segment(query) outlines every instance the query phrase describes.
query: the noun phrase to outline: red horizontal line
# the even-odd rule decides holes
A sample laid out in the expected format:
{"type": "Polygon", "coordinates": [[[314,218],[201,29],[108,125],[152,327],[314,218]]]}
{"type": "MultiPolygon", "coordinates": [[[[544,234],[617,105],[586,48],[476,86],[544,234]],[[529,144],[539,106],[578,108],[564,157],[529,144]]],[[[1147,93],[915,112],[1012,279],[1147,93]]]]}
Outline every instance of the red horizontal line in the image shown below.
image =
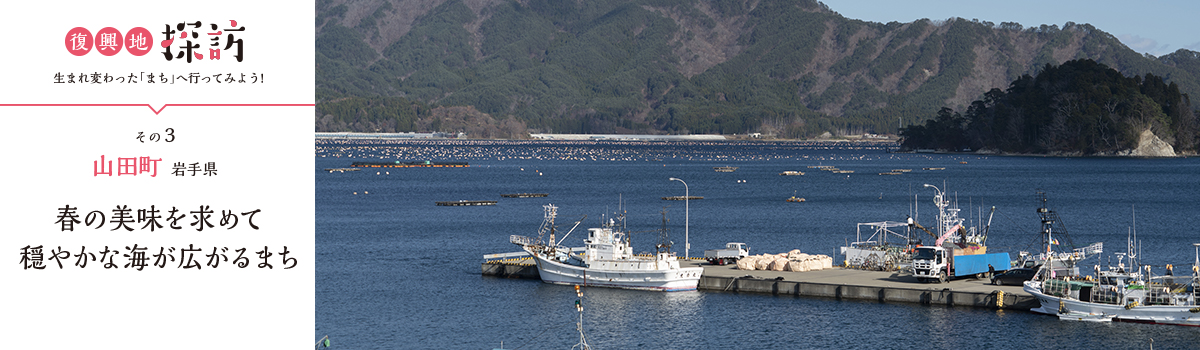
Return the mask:
{"type": "Polygon", "coordinates": [[[156,110],[149,104],[0,104],[0,107],[6,106],[19,107],[111,107],[132,107],[144,106],[150,109],[157,115],[168,106],[193,107],[280,107],[303,106],[315,106],[315,104],[166,104],[156,110]]]}

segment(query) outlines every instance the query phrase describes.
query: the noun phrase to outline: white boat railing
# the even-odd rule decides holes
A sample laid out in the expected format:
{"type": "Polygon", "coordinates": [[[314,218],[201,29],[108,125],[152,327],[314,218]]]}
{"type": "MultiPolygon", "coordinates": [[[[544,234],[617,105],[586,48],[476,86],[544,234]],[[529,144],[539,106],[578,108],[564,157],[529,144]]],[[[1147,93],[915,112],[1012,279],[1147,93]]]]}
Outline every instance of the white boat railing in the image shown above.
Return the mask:
{"type": "Polygon", "coordinates": [[[483,259],[488,260],[507,259],[512,258],[523,257],[527,257],[531,255],[527,252],[522,251],[520,252],[501,253],[495,254],[491,254],[483,255],[483,259]]]}
{"type": "Polygon", "coordinates": [[[1070,297],[1070,281],[1059,279],[1051,279],[1043,282],[1042,285],[1042,292],[1048,295],[1060,297],[1070,297]]]}
{"type": "Polygon", "coordinates": [[[1096,285],[1092,290],[1091,301],[1095,303],[1099,303],[1119,305],[1123,299],[1122,294],[1117,291],[1115,286],[1109,285],[1096,285]]]}
{"type": "Polygon", "coordinates": [[[1026,251],[1021,251],[1018,253],[1018,257],[1030,260],[1039,261],[1046,261],[1050,259],[1064,261],[1079,261],[1087,258],[1087,254],[1081,250],[1085,248],[1079,248],[1072,252],[1055,252],[1051,254],[1044,253],[1032,254],[1026,251]]]}
{"type": "Polygon", "coordinates": [[[1074,252],[1079,255],[1085,257],[1089,255],[1097,255],[1103,253],[1103,242],[1097,242],[1082,248],[1078,248],[1074,249],[1074,252]]]}
{"type": "Polygon", "coordinates": [[[526,236],[516,235],[510,235],[510,241],[511,243],[523,246],[536,245],[538,242],[534,238],[526,236]]]}

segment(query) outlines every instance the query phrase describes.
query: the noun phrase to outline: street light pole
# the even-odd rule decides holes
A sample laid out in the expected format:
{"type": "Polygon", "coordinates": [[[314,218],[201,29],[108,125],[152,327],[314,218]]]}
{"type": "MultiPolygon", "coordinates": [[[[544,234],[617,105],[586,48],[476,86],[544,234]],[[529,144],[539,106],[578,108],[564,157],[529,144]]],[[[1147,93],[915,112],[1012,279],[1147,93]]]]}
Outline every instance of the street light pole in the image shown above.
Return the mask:
{"type": "Polygon", "coordinates": [[[938,229],[938,236],[946,234],[944,231],[949,228],[946,223],[943,222],[944,217],[943,216],[944,212],[943,210],[944,202],[943,204],[944,196],[943,191],[937,187],[933,185],[929,184],[924,184],[923,187],[932,188],[935,190],[935,204],[939,209],[939,213],[937,217],[938,229]]]}
{"type": "Polygon", "coordinates": [[[690,259],[690,246],[689,237],[690,215],[690,208],[689,204],[690,198],[690,191],[688,185],[683,180],[673,177],[668,180],[673,181],[679,181],[685,185],[685,259],[690,259]]]}
{"type": "Polygon", "coordinates": [[[941,189],[937,188],[935,185],[927,184],[922,185],[925,187],[932,188],[936,191],[936,193],[940,195],[942,193],[941,189]]]}

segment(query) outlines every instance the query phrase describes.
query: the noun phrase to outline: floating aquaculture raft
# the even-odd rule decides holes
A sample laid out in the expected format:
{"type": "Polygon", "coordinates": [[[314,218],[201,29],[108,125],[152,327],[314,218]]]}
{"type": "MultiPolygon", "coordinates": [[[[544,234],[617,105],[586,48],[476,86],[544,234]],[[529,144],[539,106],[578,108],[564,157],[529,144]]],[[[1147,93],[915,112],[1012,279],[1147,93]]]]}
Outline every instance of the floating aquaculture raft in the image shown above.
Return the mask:
{"type": "Polygon", "coordinates": [[[446,162],[424,161],[411,161],[407,162],[397,161],[392,162],[356,162],[352,163],[352,167],[367,168],[394,168],[417,167],[469,167],[468,162],[446,162]]]}

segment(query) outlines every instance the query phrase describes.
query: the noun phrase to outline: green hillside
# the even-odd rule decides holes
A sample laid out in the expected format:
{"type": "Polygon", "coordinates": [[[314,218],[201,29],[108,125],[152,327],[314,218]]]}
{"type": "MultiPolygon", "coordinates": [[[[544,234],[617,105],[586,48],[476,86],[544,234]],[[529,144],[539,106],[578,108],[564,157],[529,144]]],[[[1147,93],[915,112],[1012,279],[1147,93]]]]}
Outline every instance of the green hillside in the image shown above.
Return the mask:
{"type": "Polygon", "coordinates": [[[1110,155],[1137,148],[1142,131],[1148,130],[1178,151],[1194,154],[1197,142],[1195,115],[1187,107],[1187,97],[1180,93],[1178,86],[1154,75],[1127,77],[1112,69],[1089,59],[1068,61],[1060,66],[1047,65],[1036,77],[1025,75],[1013,81],[1006,90],[992,89],[961,114],[944,107],[934,119],[902,129],[903,148],[953,150],[972,149],[1011,153],[1110,155]]]}
{"type": "Polygon", "coordinates": [[[943,106],[962,112],[984,93],[1047,66],[1081,58],[1093,59],[1128,76],[1153,74],[1177,85],[1183,94],[1199,93],[1200,61],[1194,52],[1184,50],[1158,59],[1137,54],[1106,33],[1087,24],[1043,25],[1035,27],[960,19],[883,24],[847,19],[817,1],[771,0],[591,0],[582,2],[550,0],[507,1],[493,0],[317,0],[317,131],[464,131],[475,137],[521,137],[527,132],[580,133],[763,133],[774,137],[799,138],[822,134],[895,133],[900,126],[932,119],[943,106]]]}

